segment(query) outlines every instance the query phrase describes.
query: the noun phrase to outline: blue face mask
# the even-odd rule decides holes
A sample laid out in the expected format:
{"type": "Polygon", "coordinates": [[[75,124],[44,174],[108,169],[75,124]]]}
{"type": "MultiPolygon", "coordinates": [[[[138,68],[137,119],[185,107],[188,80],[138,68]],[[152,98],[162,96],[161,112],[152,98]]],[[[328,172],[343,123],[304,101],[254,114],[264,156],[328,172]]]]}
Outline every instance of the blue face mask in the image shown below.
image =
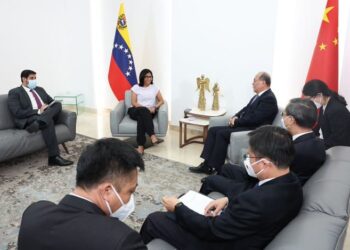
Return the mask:
{"type": "Polygon", "coordinates": [[[28,80],[28,88],[32,90],[36,88],[37,86],[37,81],[35,80],[28,80]]]}

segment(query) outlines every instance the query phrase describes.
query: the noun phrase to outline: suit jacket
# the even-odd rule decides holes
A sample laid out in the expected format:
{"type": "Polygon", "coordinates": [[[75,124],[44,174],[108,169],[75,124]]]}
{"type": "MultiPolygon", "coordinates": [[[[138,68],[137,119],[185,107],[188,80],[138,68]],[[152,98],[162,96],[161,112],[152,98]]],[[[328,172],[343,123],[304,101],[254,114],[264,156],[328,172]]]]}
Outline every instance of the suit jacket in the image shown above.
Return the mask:
{"type": "Polygon", "coordinates": [[[326,159],[325,148],[324,143],[322,139],[316,137],[314,133],[308,133],[297,138],[293,141],[295,150],[295,157],[290,167],[291,171],[293,171],[298,177],[302,185],[320,168],[326,159]]]}
{"type": "Polygon", "coordinates": [[[336,146],[350,146],[350,113],[348,109],[342,104],[338,101],[332,97],[331,97],[323,113],[323,108],[321,108],[318,123],[320,126],[316,128],[316,134],[318,134],[318,130],[321,126],[324,141],[326,149],[336,146]]]}
{"type": "Polygon", "coordinates": [[[188,242],[188,249],[235,249],[239,250],[246,249],[263,249],[275,236],[290,221],[297,215],[302,203],[302,188],[296,176],[292,172],[265,183],[258,187],[252,188],[246,191],[236,192],[234,197],[229,197],[229,201],[228,205],[220,215],[214,218],[206,217],[195,212],[183,205],[175,209],[176,218],[179,224],[185,229],[200,239],[203,243],[196,243],[188,242]],[[190,244],[203,244],[200,246],[194,246],[190,244]]]}
{"type": "Polygon", "coordinates": [[[144,244],[139,234],[117,219],[105,215],[101,209],[92,203],[83,199],[70,195],[66,195],[58,205],[48,201],[40,201],[33,204],[28,207],[23,214],[18,240],[18,249],[21,250],[42,250],[71,250],[100,250],[119,249],[123,250],[128,249],[147,249],[144,244]]]}
{"type": "Polygon", "coordinates": [[[270,124],[272,123],[278,111],[277,101],[274,94],[270,88],[260,96],[253,102],[254,96],[250,101],[242,110],[235,114],[238,118],[235,122],[235,127],[245,127],[253,129],[259,126],[270,124]]]}
{"type": "MultiPolygon", "coordinates": [[[[32,116],[36,116],[38,114],[38,110],[33,108],[32,104],[28,95],[22,86],[15,88],[10,90],[8,94],[8,107],[13,116],[16,127],[21,129],[25,128],[27,122],[32,116]]],[[[35,90],[40,97],[44,103],[49,104],[54,100],[46,92],[42,87],[36,87],[35,90]]]]}

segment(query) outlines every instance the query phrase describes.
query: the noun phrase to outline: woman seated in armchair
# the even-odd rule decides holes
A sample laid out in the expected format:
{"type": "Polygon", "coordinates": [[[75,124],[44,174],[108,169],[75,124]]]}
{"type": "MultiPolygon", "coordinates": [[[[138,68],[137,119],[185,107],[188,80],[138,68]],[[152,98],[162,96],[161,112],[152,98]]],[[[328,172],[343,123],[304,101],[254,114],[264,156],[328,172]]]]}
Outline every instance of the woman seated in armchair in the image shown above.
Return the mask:
{"type": "Polygon", "coordinates": [[[130,118],[137,121],[137,137],[138,149],[137,149],[140,154],[144,154],[144,145],[146,141],[145,132],[149,135],[153,144],[157,144],[158,140],[155,134],[154,130],[153,119],[159,108],[164,102],[163,98],[160,92],[159,88],[153,85],[153,75],[150,69],[143,69],[139,76],[139,85],[134,85],[131,89],[131,101],[132,107],[129,108],[128,111],[130,118]]]}

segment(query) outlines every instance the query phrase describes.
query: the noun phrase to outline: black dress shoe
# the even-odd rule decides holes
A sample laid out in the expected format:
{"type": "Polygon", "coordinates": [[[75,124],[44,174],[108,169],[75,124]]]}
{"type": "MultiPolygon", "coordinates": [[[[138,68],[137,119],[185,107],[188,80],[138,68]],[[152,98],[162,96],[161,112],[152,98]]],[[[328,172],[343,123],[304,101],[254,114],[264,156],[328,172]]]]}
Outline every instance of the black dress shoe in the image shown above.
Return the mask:
{"type": "Polygon", "coordinates": [[[49,157],[49,161],[48,162],[49,166],[55,166],[53,165],[62,166],[67,166],[73,164],[73,161],[67,160],[63,158],[60,156],[56,156],[52,157],[49,157]]]}
{"type": "Polygon", "coordinates": [[[195,167],[189,167],[189,170],[194,173],[200,173],[211,174],[215,171],[213,169],[203,162],[199,166],[195,167]]]}
{"type": "Polygon", "coordinates": [[[25,128],[29,133],[33,133],[38,131],[39,129],[39,123],[36,121],[33,122],[28,126],[25,128]]]}

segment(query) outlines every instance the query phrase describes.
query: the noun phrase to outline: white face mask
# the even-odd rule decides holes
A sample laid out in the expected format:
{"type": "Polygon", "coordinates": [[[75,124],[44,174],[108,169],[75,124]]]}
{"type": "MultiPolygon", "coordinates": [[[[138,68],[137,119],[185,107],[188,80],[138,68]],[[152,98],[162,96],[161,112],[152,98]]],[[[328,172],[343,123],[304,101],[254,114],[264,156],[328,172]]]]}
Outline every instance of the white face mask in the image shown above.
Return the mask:
{"type": "Polygon", "coordinates": [[[317,109],[321,108],[322,104],[319,103],[314,100],[313,99],[313,103],[316,105],[317,109]]]}
{"type": "Polygon", "coordinates": [[[262,169],[257,173],[256,174],[252,166],[257,163],[263,160],[264,159],[260,159],[260,160],[255,162],[252,164],[250,163],[250,159],[248,156],[244,161],[244,165],[247,172],[249,176],[254,177],[252,178],[257,178],[258,175],[262,173],[265,169],[262,169]]]}
{"type": "Polygon", "coordinates": [[[316,100],[317,97],[321,97],[321,101],[323,96],[322,93],[319,93],[316,97],[312,99],[313,103],[316,105],[317,109],[318,109],[322,107],[322,104],[317,101],[316,100]]]}
{"type": "Polygon", "coordinates": [[[105,201],[111,217],[113,217],[117,218],[122,221],[123,221],[133,212],[135,208],[134,195],[132,194],[127,204],[124,204],[124,203],[118,193],[112,185],[112,189],[115,194],[119,200],[121,202],[122,206],[114,212],[112,212],[111,208],[108,202],[106,201],[105,201]]]}
{"type": "Polygon", "coordinates": [[[284,121],[283,116],[281,119],[281,127],[285,129],[287,129],[287,128],[284,121]]]}
{"type": "Polygon", "coordinates": [[[36,88],[37,84],[37,83],[36,79],[32,80],[28,80],[28,88],[32,90],[36,88]]]}

